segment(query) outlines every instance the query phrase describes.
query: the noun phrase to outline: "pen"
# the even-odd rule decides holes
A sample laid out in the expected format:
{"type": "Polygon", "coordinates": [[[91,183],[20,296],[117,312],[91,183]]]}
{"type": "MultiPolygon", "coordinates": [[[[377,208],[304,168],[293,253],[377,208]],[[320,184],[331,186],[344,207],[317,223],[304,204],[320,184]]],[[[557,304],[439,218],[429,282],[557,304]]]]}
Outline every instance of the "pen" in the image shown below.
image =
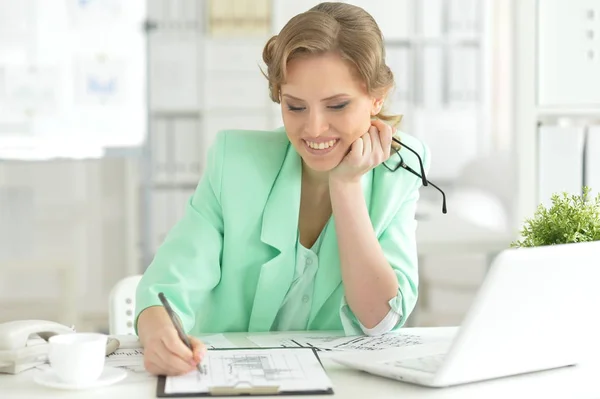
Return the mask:
{"type": "MultiPolygon", "coordinates": [[[[179,320],[176,316],[171,307],[170,304],[164,294],[161,291],[158,296],[178,333],[179,337],[186,346],[193,352],[193,348],[187,336],[184,332],[182,327],[179,322],[179,320]]],[[[201,373],[201,367],[199,362],[197,368],[201,373]]]]}

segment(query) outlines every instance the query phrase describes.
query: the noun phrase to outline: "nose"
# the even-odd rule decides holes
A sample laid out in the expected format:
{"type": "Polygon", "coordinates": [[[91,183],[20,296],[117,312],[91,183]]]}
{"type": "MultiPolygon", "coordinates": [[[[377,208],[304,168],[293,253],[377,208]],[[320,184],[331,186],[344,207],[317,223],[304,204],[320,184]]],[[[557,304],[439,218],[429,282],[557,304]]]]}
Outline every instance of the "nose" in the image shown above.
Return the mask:
{"type": "Polygon", "coordinates": [[[321,112],[317,111],[310,111],[308,117],[306,125],[306,134],[312,137],[317,137],[324,133],[328,132],[328,123],[325,117],[321,112]]]}

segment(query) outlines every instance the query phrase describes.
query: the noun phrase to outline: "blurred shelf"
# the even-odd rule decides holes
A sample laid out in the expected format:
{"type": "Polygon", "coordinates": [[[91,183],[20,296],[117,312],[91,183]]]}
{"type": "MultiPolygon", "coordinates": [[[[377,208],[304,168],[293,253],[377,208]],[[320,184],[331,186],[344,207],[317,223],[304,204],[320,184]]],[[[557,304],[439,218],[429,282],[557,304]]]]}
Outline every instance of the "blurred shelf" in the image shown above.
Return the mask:
{"type": "Polygon", "coordinates": [[[278,111],[278,104],[265,103],[267,104],[251,107],[205,107],[201,109],[185,110],[150,110],[150,118],[162,118],[166,119],[179,118],[198,118],[214,116],[227,116],[233,114],[245,116],[255,116],[257,112],[264,112],[264,117],[272,117],[274,112],[278,111]]]}
{"type": "Polygon", "coordinates": [[[151,185],[151,188],[158,190],[194,190],[197,188],[198,182],[180,183],[172,183],[160,182],[156,182],[151,185]]]}
{"type": "Polygon", "coordinates": [[[202,115],[202,111],[199,109],[188,109],[190,110],[182,109],[173,110],[163,109],[150,109],[149,114],[151,118],[198,118],[202,115]]]}
{"type": "Polygon", "coordinates": [[[561,125],[570,126],[579,125],[600,124],[600,107],[591,107],[589,108],[539,108],[537,111],[537,120],[540,124],[555,125],[561,125]]]}
{"type": "Polygon", "coordinates": [[[475,37],[411,37],[413,38],[395,39],[384,39],[384,44],[387,46],[404,46],[409,47],[413,45],[442,46],[463,46],[476,47],[481,45],[481,38],[475,37]]]}

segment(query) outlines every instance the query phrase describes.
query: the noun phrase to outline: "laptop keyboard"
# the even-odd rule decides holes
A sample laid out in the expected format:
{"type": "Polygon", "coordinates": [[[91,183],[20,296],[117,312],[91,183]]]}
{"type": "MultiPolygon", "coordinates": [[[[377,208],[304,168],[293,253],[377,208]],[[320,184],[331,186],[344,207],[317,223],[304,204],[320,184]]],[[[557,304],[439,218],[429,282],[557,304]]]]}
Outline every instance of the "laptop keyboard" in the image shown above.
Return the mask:
{"type": "Polygon", "coordinates": [[[408,359],[398,361],[388,362],[387,364],[392,366],[399,367],[408,368],[430,373],[435,373],[441,366],[443,362],[445,354],[440,354],[408,359]]]}

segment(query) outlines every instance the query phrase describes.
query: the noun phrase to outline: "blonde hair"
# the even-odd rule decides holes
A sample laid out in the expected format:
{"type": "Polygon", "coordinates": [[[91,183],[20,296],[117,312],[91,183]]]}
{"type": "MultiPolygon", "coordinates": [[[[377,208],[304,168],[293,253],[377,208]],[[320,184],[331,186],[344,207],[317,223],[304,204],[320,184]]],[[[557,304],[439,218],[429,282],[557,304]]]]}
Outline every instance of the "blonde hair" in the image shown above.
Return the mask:
{"type": "MultiPolygon", "coordinates": [[[[279,34],[269,39],[263,50],[263,60],[268,70],[263,73],[268,80],[270,97],[274,102],[279,103],[281,85],[286,81],[286,66],[289,61],[300,56],[337,52],[353,66],[354,71],[365,85],[369,94],[388,92],[394,87],[394,75],[385,62],[385,50],[382,34],[378,25],[371,15],[362,8],[345,3],[325,2],[319,4],[308,11],[295,16],[283,27],[279,34]]],[[[386,115],[382,108],[376,117],[395,126],[400,123],[402,115],[386,115]]]]}

